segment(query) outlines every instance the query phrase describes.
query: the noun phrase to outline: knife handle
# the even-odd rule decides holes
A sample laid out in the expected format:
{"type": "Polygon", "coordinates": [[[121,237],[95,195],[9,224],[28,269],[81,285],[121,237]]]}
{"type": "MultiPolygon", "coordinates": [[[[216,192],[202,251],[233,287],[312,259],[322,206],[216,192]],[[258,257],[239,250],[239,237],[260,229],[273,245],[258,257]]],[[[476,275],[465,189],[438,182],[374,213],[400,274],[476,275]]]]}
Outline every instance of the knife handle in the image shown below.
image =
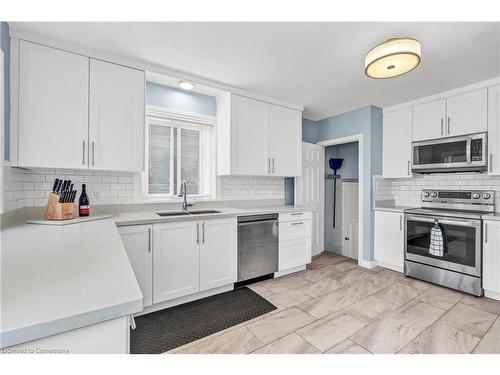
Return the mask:
{"type": "Polygon", "coordinates": [[[59,183],[59,179],[57,177],[54,181],[52,189],[53,192],[56,192],[57,187],[59,183]]]}

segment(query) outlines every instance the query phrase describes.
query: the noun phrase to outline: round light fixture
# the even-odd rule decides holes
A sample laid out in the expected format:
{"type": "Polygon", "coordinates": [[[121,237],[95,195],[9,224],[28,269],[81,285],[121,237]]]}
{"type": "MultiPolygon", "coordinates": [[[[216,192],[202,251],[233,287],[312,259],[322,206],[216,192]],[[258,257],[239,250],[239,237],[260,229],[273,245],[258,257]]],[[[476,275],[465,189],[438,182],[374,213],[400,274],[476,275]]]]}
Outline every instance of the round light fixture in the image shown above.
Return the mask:
{"type": "Polygon", "coordinates": [[[418,66],[421,60],[421,47],[420,42],[414,39],[406,38],[396,38],[390,39],[374,48],[368,52],[365,58],[365,73],[368,77],[380,79],[396,77],[404,74],[412,70],[418,66]]]}
{"type": "Polygon", "coordinates": [[[194,84],[190,82],[182,81],[180,82],[179,83],[179,87],[185,90],[192,90],[194,88],[194,84]]]}

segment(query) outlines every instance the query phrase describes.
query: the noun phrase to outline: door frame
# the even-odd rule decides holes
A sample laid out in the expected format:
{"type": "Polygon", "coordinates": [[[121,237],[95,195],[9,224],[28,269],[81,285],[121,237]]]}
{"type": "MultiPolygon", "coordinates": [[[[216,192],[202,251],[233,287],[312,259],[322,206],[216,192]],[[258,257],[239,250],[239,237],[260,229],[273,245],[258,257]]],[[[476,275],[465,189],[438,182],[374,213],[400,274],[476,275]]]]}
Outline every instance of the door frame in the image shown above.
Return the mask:
{"type": "MultiPolygon", "coordinates": [[[[358,178],[359,184],[358,201],[358,217],[359,215],[358,224],[358,265],[368,268],[373,268],[372,262],[364,260],[363,254],[364,244],[363,238],[364,238],[363,212],[366,204],[363,199],[365,179],[364,176],[364,159],[363,134],[360,133],[349,136],[325,140],[317,143],[322,146],[326,147],[334,145],[338,145],[347,143],[358,142],[358,178]]],[[[325,179],[322,184],[325,185],[325,179]]]]}

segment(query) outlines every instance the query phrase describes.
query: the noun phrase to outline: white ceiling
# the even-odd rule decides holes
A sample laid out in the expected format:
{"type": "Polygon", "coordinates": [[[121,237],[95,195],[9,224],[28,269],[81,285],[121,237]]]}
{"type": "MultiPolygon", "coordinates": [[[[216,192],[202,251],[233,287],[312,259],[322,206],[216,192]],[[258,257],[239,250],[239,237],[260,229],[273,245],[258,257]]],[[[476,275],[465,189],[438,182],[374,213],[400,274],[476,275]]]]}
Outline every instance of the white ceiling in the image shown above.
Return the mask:
{"type": "Polygon", "coordinates": [[[352,23],[166,23],[51,23],[11,23],[15,28],[36,33],[160,65],[256,93],[305,106],[305,118],[316,120],[371,104],[382,108],[472,83],[500,76],[500,23],[400,23],[374,22],[352,23]],[[372,80],[364,75],[364,56],[372,47],[392,37],[409,37],[418,39],[422,44],[422,63],[417,69],[404,76],[387,80],[372,80]]]}

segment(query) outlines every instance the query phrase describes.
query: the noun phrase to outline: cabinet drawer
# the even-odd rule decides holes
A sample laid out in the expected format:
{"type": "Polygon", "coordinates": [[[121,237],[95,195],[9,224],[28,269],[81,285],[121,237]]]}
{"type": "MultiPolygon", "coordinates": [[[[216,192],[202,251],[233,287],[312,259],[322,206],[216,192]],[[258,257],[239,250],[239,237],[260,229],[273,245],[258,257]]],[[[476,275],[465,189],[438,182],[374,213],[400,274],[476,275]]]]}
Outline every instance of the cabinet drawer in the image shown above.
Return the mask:
{"type": "Polygon", "coordinates": [[[307,238],[303,239],[300,239],[288,241],[280,241],[279,250],[279,271],[284,271],[293,268],[303,266],[311,262],[311,240],[307,238]]]}
{"type": "Polygon", "coordinates": [[[299,220],[295,221],[285,222],[280,222],[279,227],[279,238],[280,242],[285,241],[298,239],[311,238],[311,220],[299,220]]]}
{"type": "Polygon", "coordinates": [[[310,211],[295,211],[297,212],[283,213],[279,214],[279,222],[297,221],[306,220],[310,220],[312,216],[310,211]]]}

